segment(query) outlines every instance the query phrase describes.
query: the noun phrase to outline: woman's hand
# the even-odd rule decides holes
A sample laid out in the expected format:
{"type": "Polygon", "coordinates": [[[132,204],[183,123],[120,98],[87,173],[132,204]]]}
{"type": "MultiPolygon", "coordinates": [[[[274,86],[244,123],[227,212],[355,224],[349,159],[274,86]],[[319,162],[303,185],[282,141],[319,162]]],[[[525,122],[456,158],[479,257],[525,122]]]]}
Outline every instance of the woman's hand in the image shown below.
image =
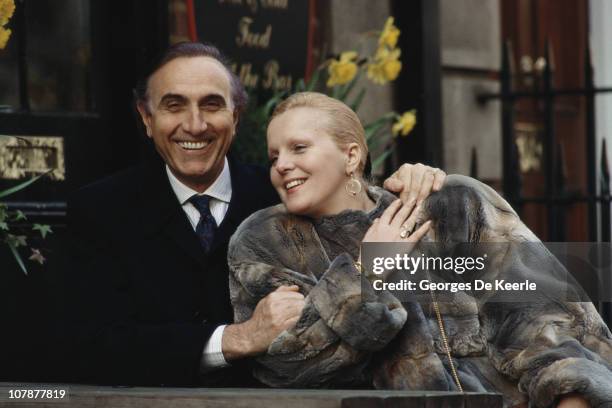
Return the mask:
{"type": "Polygon", "coordinates": [[[408,204],[403,205],[399,198],[391,204],[383,213],[380,218],[375,219],[373,223],[364,236],[363,242],[409,242],[416,243],[426,234],[431,225],[431,221],[427,221],[415,231],[413,231],[416,224],[420,207],[415,207],[414,201],[408,204]]]}
{"type": "Polygon", "coordinates": [[[557,408],[591,408],[591,406],[581,395],[577,394],[567,394],[561,398],[557,408]]]}

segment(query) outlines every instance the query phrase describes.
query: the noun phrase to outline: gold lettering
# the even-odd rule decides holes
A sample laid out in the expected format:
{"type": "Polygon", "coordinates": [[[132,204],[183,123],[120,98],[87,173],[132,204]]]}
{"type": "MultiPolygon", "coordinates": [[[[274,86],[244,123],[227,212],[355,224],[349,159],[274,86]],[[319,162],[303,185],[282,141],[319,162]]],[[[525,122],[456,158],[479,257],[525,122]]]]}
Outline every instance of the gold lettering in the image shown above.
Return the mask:
{"type": "Polygon", "coordinates": [[[240,47],[245,46],[255,48],[260,48],[265,49],[269,48],[272,29],[272,27],[269,23],[263,33],[254,33],[250,31],[250,27],[253,22],[253,19],[249,17],[242,17],[238,24],[238,34],[236,37],[236,44],[240,47]]]}
{"type": "Polygon", "coordinates": [[[261,6],[264,8],[272,8],[281,9],[285,10],[288,9],[288,1],[290,0],[260,0],[261,2],[261,6]]]}
{"type": "Polygon", "coordinates": [[[244,63],[240,68],[239,77],[242,84],[246,87],[253,88],[257,87],[259,78],[258,74],[252,74],[252,63],[244,63]]]}
{"type": "Polygon", "coordinates": [[[271,60],[266,63],[264,70],[264,77],[262,83],[262,88],[267,89],[273,88],[277,90],[290,90],[292,86],[292,75],[279,75],[280,68],[279,63],[275,60],[271,60]]]}

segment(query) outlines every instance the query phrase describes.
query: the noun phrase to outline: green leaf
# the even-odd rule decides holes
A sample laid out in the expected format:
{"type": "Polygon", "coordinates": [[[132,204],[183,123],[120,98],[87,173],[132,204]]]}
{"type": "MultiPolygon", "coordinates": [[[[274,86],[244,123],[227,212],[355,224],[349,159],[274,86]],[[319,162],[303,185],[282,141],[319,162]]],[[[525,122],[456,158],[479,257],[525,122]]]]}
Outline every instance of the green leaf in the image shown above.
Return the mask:
{"type": "Polygon", "coordinates": [[[7,242],[7,244],[15,246],[16,248],[22,246],[26,246],[27,244],[27,237],[23,235],[18,236],[16,235],[11,234],[7,234],[5,241],[7,242]]]}
{"type": "Polygon", "coordinates": [[[17,250],[17,246],[16,246],[10,242],[8,242],[8,245],[12,253],[21,269],[25,275],[29,275],[26,267],[21,257],[21,256],[17,250]]]}
{"type": "Polygon", "coordinates": [[[27,187],[42,177],[48,174],[50,172],[46,172],[48,173],[41,174],[34,177],[29,180],[26,181],[15,186],[0,192],[0,198],[3,198],[10,195],[15,193],[27,187]]]}
{"type": "Polygon", "coordinates": [[[296,82],[295,88],[295,92],[303,92],[305,89],[305,85],[304,80],[305,79],[301,78],[296,82]]]}
{"type": "Polygon", "coordinates": [[[387,124],[387,121],[383,119],[385,118],[381,118],[374,122],[373,124],[369,125],[364,129],[365,131],[365,137],[367,142],[368,140],[368,143],[372,140],[376,138],[375,136],[377,135],[380,130],[384,128],[387,124]]]}
{"type": "Polygon", "coordinates": [[[382,124],[384,125],[386,122],[391,123],[393,120],[397,115],[395,112],[388,112],[382,116],[372,122],[369,123],[364,126],[364,129],[366,133],[366,138],[369,131],[369,129],[375,128],[382,124]]]}
{"type": "Polygon", "coordinates": [[[331,95],[334,99],[338,99],[339,101],[340,90],[340,86],[336,85],[332,87],[332,95],[331,95]]]}
{"type": "Polygon", "coordinates": [[[317,68],[314,72],[312,76],[306,85],[305,88],[306,91],[313,91],[317,84],[319,80],[323,68],[317,68]]]}
{"type": "Polygon", "coordinates": [[[366,134],[366,140],[368,144],[368,146],[371,146],[379,140],[379,132],[386,127],[384,123],[375,128],[371,129],[371,131],[367,133],[366,134]]]}
{"type": "Polygon", "coordinates": [[[45,224],[34,224],[32,230],[37,231],[39,231],[43,239],[45,239],[47,234],[53,233],[53,232],[50,226],[45,224]]]}
{"type": "Polygon", "coordinates": [[[5,222],[0,222],[0,230],[8,231],[9,229],[9,227],[7,223],[5,222]]]}
{"type": "Polygon", "coordinates": [[[386,159],[392,152],[390,149],[385,151],[380,155],[373,160],[372,165],[372,171],[373,171],[383,164],[386,159]]]}
{"type": "Polygon", "coordinates": [[[263,111],[266,121],[270,116],[272,112],[272,111],[278,103],[284,96],[286,93],[286,91],[281,91],[283,92],[278,92],[268,100],[268,101],[264,106],[263,111]]]}
{"type": "Polygon", "coordinates": [[[28,260],[36,262],[42,265],[44,264],[46,260],[42,253],[41,253],[39,249],[31,248],[31,255],[28,259],[28,260]]]}
{"type": "Polygon", "coordinates": [[[385,145],[390,143],[392,139],[392,136],[388,133],[384,133],[379,136],[372,139],[372,140],[368,142],[368,148],[371,152],[372,151],[376,150],[381,144],[385,144],[385,145]]]}
{"type": "Polygon", "coordinates": [[[363,100],[365,96],[366,90],[365,88],[362,88],[359,93],[355,99],[352,104],[349,105],[353,111],[357,112],[357,111],[363,100]]]}
{"type": "Polygon", "coordinates": [[[355,86],[361,76],[362,71],[360,69],[355,76],[344,88],[340,95],[340,99],[341,101],[345,101],[348,96],[355,86]]]}
{"type": "Polygon", "coordinates": [[[24,213],[20,210],[16,210],[14,214],[14,221],[17,221],[26,220],[27,218],[24,213]]]}

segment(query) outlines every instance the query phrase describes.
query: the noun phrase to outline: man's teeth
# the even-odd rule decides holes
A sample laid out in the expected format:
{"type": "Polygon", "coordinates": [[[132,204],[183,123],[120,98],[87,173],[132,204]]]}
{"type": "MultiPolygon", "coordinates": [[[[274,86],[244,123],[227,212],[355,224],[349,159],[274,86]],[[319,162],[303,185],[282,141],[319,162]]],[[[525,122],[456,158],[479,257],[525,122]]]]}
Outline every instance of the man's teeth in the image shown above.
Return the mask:
{"type": "Polygon", "coordinates": [[[306,180],[304,179],[300,179],[298,180],[294,180],[286,184],[285,187],[288,190],[299,185],[303,184],[306,180]]]}
{"type": "Polygon", "coordinates": [[[182,142],[178,142],[178,143],[182,148],[190,150],[197,150],[205,148],[210,142],[211,141],[192,142],[180,141],[182,142]]]}

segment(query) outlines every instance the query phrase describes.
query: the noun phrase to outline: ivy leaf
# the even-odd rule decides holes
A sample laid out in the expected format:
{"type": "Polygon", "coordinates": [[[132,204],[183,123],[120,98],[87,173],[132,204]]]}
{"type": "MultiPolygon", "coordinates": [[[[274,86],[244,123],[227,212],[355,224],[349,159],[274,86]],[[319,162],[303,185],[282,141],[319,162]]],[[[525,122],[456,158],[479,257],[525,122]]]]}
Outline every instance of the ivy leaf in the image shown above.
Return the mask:
{"type": "Polygon", "coordinates": [[[7,244],[12,247],[17,248],[21,246],[26,246],[27,244],[27,240],[26,236],[22,235],[18,236],[11,234],[7,234],[6,239],[7,244]]]}
{"type": "Polygon", "coordinates": [[[14,221],[17,221],[26,220],[27,218],[24,213],[20,210],[16,210],[14,214],[14,217],[15,215],[14,221]]]}
{"type": "Polygon", "coordinates": [[[7,223],[5,222],[0,222],[0,230],[8,231],[9,229],[9,227],[7,223]]]}
{"type": "Polygon", "coordinates": [[[43,239],[45,239],[47,234],[49,234],[53,232],[50,226],[45,224],[34,224],[32,230],[37,231],[39,231],[43,239]]]}
{"type": "Polygon", "coordinates": [[[30,257],[28,258],[29,260],[37,262],[42,265],[46,260],[46,259],[42,254],[39,249],[31,248],[32,253],[30,257]]]}

